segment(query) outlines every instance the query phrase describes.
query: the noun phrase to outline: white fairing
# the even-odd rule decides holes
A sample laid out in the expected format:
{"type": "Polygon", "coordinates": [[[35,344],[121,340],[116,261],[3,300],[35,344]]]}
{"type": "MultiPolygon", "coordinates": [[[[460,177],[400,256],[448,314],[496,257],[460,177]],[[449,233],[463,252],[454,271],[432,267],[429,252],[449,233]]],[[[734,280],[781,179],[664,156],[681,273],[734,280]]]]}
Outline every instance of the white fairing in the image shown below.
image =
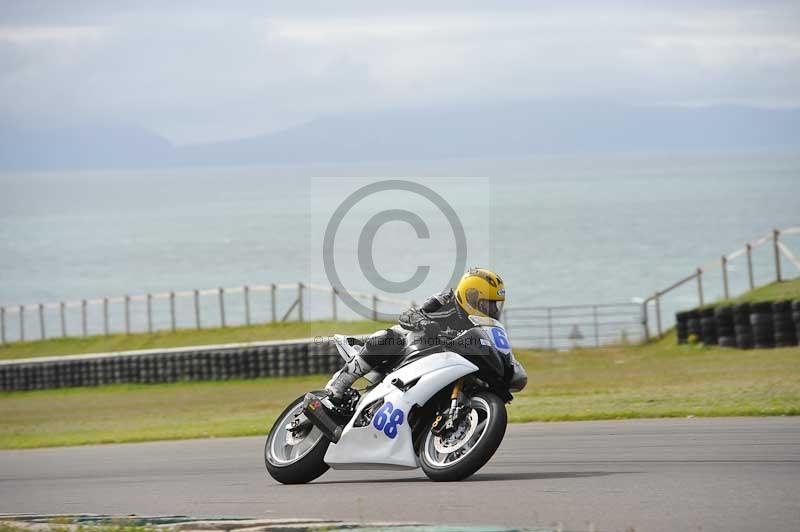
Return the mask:
{"type": "Polygon", "coordinates": [[[411,469],[419,467],[412,441],[412,432],[407,419],[412,407],[424,405],[431,397],[454,381],[478,370],[476,366],[456,353],[444,352],[429,355],[408,364],[389,374],[360,400],[355,414],[345,428],[338,443],[330,445],[325,456],[325,462],[335,469],[411,469]],[[354,426],[364,408],[380,399],[384,399],[383,405],[367,426],[361,427],[354,426]],[[405,392],[391,382],[410,383],[417,379],[417,383],[405,392]]]}

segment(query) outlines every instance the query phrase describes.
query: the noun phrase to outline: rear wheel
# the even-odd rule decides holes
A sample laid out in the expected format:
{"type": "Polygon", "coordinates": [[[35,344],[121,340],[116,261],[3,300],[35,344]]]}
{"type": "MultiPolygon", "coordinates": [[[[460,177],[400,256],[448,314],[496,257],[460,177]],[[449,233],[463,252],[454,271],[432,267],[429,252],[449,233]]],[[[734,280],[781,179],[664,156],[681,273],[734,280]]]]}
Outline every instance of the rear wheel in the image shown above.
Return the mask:
{"type": "Polygon", "coordinates": [[[436,436],[428,429],[420,445],[419,456],[422,469],[432,481],[455,481],[467,478],[488,462],[501,443],[505,433],[507,422],[507,414],[504,402],[492,392],[481,392],[469,398],[469,411],[456,429],[446,436],[436,436]]]}
{"type": "Polygon", "coordinates": [[[268,472],[276,480],[284,484],[298,484],[310,482],[325,473],[329,467],[323,460],[330,441],[302,414],[304,397],[300,397],[291,403],[277,419],[268,436],[265,447],[265,461],[268,472]]]}

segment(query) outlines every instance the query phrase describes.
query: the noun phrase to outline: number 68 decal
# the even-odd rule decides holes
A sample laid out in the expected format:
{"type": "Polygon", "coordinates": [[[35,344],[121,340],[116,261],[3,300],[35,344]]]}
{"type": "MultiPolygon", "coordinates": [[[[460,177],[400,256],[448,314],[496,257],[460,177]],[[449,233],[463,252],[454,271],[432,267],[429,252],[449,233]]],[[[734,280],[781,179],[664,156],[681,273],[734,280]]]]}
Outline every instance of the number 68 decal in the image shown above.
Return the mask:
{"type": "Polygon", "coordinates": [[[381,407],[376,414],[372,423],[375,429],[382,431],[388,438],[393,439],[398,435],[398,426],[403,424],[404,418],[404,411],[394,408],[391,402],[386,402],[381,407]]]}

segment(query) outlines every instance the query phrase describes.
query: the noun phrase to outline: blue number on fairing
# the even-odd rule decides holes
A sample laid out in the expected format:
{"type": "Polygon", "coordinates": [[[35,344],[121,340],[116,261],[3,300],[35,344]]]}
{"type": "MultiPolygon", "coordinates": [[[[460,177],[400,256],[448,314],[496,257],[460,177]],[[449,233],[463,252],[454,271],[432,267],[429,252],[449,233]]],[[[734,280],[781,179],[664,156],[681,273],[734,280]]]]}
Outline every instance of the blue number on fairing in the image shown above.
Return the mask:
{"type": "Polygon", "coordinates": [[[496,327],[492,329],[493,339],[496,347],[499,349],[510,349],[510,344],[505,332],[502,328],[496,327]]]}
{"type": "Polygon", "coordinates": [[[373,425],[377,430],[382,431],[389,439],[394,439],[398,433],[398,426],[403,424],[404,418],[404,412],[400,409],[395,409],[391,402],[385,402],[376,414],[373,421],[373,425]]]}

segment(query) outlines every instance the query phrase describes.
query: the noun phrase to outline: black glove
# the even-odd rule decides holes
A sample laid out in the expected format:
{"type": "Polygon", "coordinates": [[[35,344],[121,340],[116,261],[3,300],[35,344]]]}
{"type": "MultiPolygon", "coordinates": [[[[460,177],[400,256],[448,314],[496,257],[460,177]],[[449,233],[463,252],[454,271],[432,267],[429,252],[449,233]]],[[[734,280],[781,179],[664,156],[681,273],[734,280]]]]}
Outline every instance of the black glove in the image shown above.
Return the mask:
{"type": "Polygon", "coordinates": [[[435,321],[431,320],[425,320],[420,322],[421,327],[424,332],[425,337],[432,338],[437,338],[441,331],[441,327],[439,323],[435,321]]]}

